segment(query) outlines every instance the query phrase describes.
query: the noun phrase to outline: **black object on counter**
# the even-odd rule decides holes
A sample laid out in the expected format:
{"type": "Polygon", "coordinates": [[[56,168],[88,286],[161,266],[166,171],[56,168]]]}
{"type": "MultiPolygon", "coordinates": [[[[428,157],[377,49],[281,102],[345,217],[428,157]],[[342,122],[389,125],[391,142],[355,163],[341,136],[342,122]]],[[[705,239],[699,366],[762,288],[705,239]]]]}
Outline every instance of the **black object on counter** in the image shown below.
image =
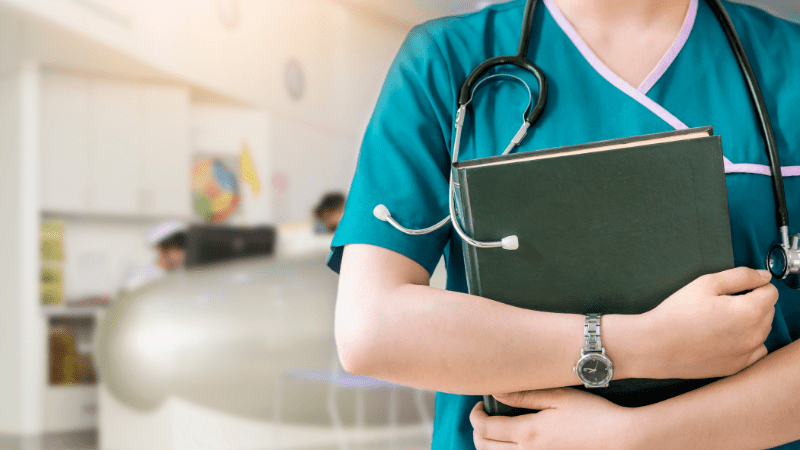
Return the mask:
{"type": "Polygon", "coordinates": [[[249,257],[273,255],[274,251],[276,236],[275,228],[269,226],[251,227],[232,227],[201,225],[193,225],[186,232],[186,267],[191,268],[206,265],[211,263],[249,257]]]}

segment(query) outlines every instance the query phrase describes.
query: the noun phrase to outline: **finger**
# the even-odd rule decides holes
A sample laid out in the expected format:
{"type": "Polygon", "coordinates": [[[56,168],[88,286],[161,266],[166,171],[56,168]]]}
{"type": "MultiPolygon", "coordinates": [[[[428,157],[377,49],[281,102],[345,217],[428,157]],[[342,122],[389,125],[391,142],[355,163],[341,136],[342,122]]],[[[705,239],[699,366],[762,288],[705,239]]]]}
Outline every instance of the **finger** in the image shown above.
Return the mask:
{"type": "Polygon", "coordinates": [[[499,394],[493,395],[497,400],[509,406],[523,408],[539,410],[551,409],[570,396],[579,396],[586,393],[572,389],[558,388],[560,389],[550,389],[527,391],[504,394],[499,394]]]}
{"type": "Polygon", "coordinates": [[[739,295],[726,296],[730,301],[732,305],[736,305],[742,308],[744,312],[749,312],[756,315],[752,317],[762,317],[769,320],[770,324],[774,313],[776,304],[779,296],[777,288],[772,283],[768,283],[745,294],[739,295]]]}
{"type": "Polygon", "coordinates": [[[770,283],[764,285],[753,290],[752,293],[757,296],[768,306],[774,306],[777,302],[779,298],[779,292],[776,286],[770,283]]]}
{"type": "Polygon", "coordinates": [[[473,408],[470,414],[469,418],[471,423],[474,429],[476,426],[476,420],[483,420],[489,417],[484,410],[484,402],[480,400],[473,408]]]}
{"type": "Polygon", "coordinates": [[[715,293],[719,295],[734,294],[755,289],[766,284],[771,280],[771,276],[769,272],[765,270],[757,270],[744,267],[736,267],[736,268],[710,275],[715,293]]]}
{"type": "Polygon", "coordinates": [[[523,425],[515,417],[497,416],[488,416],[484,410],[484,404],[481,400],[472,410],[469,419],[476,433],[486,439],[496,441],[513,442],[516,428],[523,425]]]}
{"type": "Polygon", "coordinates": [[[478,432],[473,432],[473,439],[476,449],[477,450],[520,450],[518,444],[513,442],[504,442],[496,441],[484,438],[476,433],[478,432]]]}
{"type": "Polygon", "coordinates": [[[768,282],[753,289],[746,293],[733,296],[738,299],[751,299],[755,298],[758,301],[767,303],[771,305],[777,302],[779,296],[777,288],[771,283],[768,282]]]}
{"type": "Polygon", "coordinates": [[[513,442],[517,441],[516,437],[520,434],[520,430],[530,428],[530,423],[525,419],[525,415],[516,417],[498,416],[488,416],[483,409],[483,402],[479,402],[473,409],[470,415],[470,422],[473,427],[475,436],[479,436],[485,439],[502,442],[513,442]]]}

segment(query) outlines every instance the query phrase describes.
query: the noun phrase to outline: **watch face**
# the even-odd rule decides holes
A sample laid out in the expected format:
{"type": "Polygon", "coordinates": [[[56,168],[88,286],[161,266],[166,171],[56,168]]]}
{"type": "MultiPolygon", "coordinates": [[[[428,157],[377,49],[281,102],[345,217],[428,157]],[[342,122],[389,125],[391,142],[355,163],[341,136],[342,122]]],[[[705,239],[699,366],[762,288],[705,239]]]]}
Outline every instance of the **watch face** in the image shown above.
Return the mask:
{"type": "Polygon", "coordinates": [[[599,387],[607,385],[611,379],[613,374],[613,365],[610,360],[604,355],[600,354],[590,353],[582,357],[576,366],[576,372],[580,380],[589,387],[599,387]]]}

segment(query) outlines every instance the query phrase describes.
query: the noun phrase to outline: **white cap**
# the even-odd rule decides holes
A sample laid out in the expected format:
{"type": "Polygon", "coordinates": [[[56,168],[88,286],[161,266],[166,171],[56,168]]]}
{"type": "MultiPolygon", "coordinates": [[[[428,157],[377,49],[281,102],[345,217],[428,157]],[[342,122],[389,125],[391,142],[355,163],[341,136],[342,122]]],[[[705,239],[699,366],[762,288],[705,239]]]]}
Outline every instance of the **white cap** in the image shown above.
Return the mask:
{"type": "Polygon", "coordinates": [[[154,246],[168,238],[185,231],[187,227],[184,222],[176,220],[171,220],[160,223],[148,231],[146,235],[146,239],[148,243],[154,246]]]}

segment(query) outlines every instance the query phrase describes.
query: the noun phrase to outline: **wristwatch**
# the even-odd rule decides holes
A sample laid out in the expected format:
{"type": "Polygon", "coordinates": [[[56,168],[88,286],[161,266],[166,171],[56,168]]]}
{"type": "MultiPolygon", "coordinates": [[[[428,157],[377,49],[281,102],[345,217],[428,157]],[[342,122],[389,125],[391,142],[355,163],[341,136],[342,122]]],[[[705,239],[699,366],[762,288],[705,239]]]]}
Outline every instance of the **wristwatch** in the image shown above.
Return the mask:
{"type": "Polygon", "coordinates": [[[581,382],[583,382],[586,388],[592,388],[607,387],[613,375],[613,364],[606,354],[601,342],[600,314],[588,314],[585,316],[584,333],[584,345],[581,353],[581,357],[574,368],[574,370],[581,382]]]}

